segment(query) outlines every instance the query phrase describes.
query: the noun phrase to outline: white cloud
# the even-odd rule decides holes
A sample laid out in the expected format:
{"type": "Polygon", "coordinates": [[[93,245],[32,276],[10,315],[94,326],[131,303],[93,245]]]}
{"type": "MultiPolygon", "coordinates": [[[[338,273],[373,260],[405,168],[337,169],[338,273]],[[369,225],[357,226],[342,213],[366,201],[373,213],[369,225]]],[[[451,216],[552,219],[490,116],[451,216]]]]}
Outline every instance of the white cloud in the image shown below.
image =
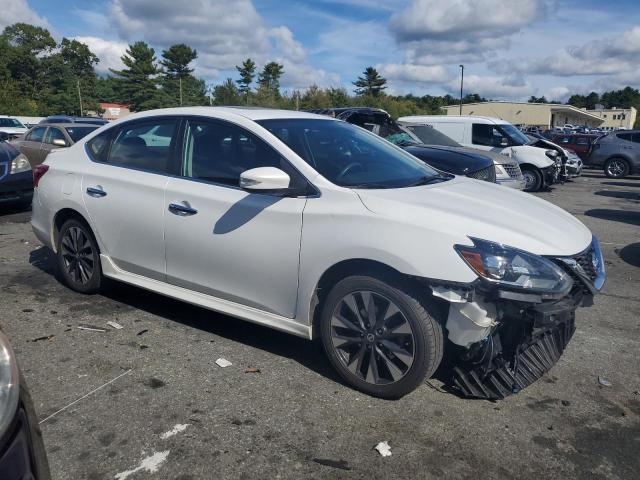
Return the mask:
{"type": "Polygon", "coordinates": [[[0,0],[0,12],[2,12],[0,16],[0,31],[6,27],[15,23],[21,22],[44,27],[49,27],[48,21],[40,16],[30,8],[26,0],[0,0]]]}
{"type": "Polygon", "coordinates": [[[467,39],[474,38],[500,37],[513,33],[535,20],[539,14],[542,6],[537,0],[451,0],[447,1],[437,0],[413,0],[405,10],[392,16],[390,23],[390,27],[400,40],[407,41],[423,40],[427,38],[453,40],[463,37],[467,39]]]}
{"type": "Polygon", "coordinates": [[[295,62],[303,62],[306,58],[306,52],[302,45],[294,39],[293,33],[285,26],[270,29],[269,34],[275,41],[276,46],[283,56],[295,62]]]}
{"type": "Polygon", "coordinates": [[[443,66],[432,66],[405,64],[399,64],[380,64],[375,67],[380,71],[381,75],[391,81],[426,83],[437,83],[444,82],[450,79],[451,75],[443,66]]]}
{"type": "Polygon", "coordinates": [[[124,66],[119,58],[124,55],[128,45],[123,42],[111,41],[95,37],[75,37],[76,40],[89,46],[90,50],[97,55],[100,60],[99,64],[96,66],[96,70],[101,73],[109,73],[109,68],[118,69],[122,69],[124,66]]]}
{"type": "MultiPolygon", "coordinates": [[[[535,87],[523,79],[518,77],[481,76],[477,75],[465,75],[464,82],[464,94],[472,93],[476,93],[486,98],[499,100],[502,99],[523,99],[535,93],[536,91],[535,87]]],[[[459,79],[452,79],[447,85],[449,92],[453,94],[459,94],[459,90],[460,86],[459,79]]]]}

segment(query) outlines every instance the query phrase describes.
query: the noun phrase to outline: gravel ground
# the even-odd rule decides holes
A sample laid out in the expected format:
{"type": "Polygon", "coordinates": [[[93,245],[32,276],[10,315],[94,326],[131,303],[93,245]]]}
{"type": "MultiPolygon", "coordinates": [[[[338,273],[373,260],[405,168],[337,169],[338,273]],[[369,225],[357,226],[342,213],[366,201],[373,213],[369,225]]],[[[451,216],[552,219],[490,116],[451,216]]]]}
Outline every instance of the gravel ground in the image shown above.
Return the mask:
{"type": "Polygon", "coordinates": [[[96,479],[393,478],[637,478],[640,470],[640,294],[640,179],[608,180],[598,172],[588,172],[583,177],[539,195],[576,215],[600,237],[606,260],[609,281],[593,307],[578,311],[577,332],[560,362],[543,379],[517,395],[499,402],[463,400],[441,390],[438,379],[398,401],[377,400],[347,388],[333,373],[318,344],[220,315],[125,285],[115,285],[102,295],[82,296],[63,287],[54,277],[51,253],[39,245],[31,231],[28,213],[0,210],[0,323],[12,341],[40,418],[54,479],[96,479]],[[379,442],[388,440],[393,454],[385,459],[372,449],[379,442]],[[107,332],[79,330],[79,324],[107,327],[107,332]],[[234,364],[222,369],[214,363],[221,356],[234,364]],[[108,320],[123,325],[121,331],[105,326],[108,320]],[[613,386],[600,386],[598,376],[607,379],[613,386]],[[86,395],[83,399],[49,418],[55,412],[86,395]],[[260,373],[245,372],[256,367],[260,373]]]}

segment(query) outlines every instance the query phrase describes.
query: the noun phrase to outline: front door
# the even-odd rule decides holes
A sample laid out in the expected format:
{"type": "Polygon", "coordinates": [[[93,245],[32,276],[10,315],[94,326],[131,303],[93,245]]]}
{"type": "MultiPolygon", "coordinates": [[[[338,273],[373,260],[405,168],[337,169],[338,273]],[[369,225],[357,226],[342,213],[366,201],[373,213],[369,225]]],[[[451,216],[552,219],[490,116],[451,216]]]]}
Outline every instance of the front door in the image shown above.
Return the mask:
{"type": "Polygon", "coordinates": [[[168,181],[165,197],[165,228],[167,271],[167,281],[173,284],[291,318],[295,315],[298,281],[299,254],[303,211],[307,199],[246,192],[238,187],[240,172],[256,167],[273,166],[286,170],[291,167],[276,151],[255,135],[233,124],[222,121],[194,119],[186,121],[181,175],[168,181]]]}
{"type": "Polygon", "coordinates": [[[174,118],[157,117],[153,119],[127,122],[114,132],[110,130],[88,142],[88,151],[97,161],[89,164],[82,177],[82,189],[84,200],[96,233],[106,252],[118,267],[126,271],[165,281],[165,255],[163,234],[164,210],[164,190],[169,176],[177,171],[174,152],[178,129],[178,120],[174,118]],[[148,135],[152,131],[161,138],[153,138],[148,135]]]}

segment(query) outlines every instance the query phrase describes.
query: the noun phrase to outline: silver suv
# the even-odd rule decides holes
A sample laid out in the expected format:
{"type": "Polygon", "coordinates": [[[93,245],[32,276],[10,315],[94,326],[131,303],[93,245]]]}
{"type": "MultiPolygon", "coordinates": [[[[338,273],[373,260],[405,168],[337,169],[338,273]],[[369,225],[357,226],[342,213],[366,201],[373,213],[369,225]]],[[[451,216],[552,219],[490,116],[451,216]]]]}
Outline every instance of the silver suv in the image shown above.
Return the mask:
{"type": "Polygon", "coordinates": [[[640,130],[625,130],[612,132],[597,139],[594,143],[588,159],[588,162],[591,167],[602,167],[607,177],[614,178],[622,178],[634,173],[640,172],[640,130]]]}

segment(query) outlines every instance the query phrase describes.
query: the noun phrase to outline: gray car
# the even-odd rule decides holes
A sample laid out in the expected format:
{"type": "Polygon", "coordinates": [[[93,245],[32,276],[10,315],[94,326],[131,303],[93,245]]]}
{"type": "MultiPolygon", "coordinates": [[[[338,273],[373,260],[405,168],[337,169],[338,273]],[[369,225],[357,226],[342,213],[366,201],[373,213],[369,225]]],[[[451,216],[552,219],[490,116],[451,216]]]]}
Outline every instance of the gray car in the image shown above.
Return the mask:
{"type": "Polygon", "coordinates": [[[607,177],[614,178],[622,178],[628,175],[640,172],[640,130],[626,130],[612,132],[597,139],[593,144],[592,150],[588,158],[589,167],[597,168],[603,168],[607,177]]]}
{"type": "Polygon", "coordinates": [[[21,153],[27,157],[32,167],[41,164],[52,150],[70,146],[99,127],[99,125],[74,123],[66,123],[62,124],[39,124],[31,129],[23,136],[13,141],[12,144],[19,149],[21,153]]]}

